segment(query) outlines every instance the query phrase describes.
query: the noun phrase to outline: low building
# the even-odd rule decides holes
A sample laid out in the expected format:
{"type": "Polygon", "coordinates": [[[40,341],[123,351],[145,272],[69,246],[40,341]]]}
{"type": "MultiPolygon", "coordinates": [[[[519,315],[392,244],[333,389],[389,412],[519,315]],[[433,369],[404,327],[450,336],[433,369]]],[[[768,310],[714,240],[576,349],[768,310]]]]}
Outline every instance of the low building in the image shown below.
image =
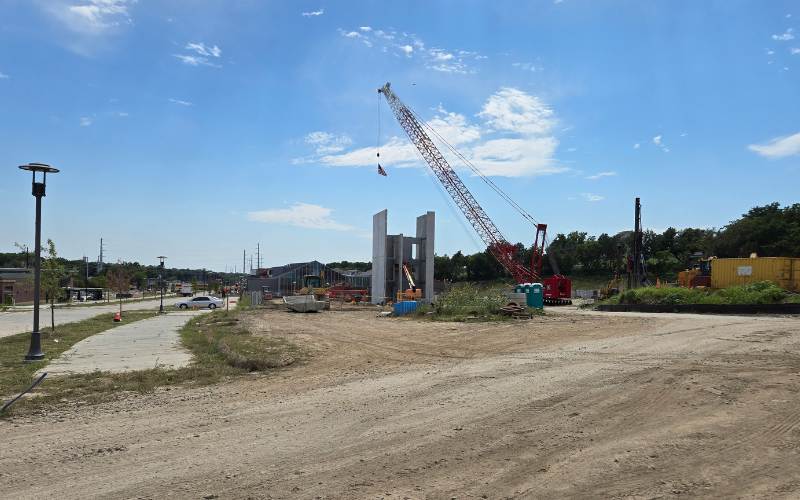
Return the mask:
{"type": "Polygon", "coordinates": [[[19,303],[32,302],[34,293],[33,278],[33,274],[32,269],[24,268],[0,268],[0,304],[5,305],[9,305],[19,303]]]}
{"type": "Polygon", "coordinates": [[[357,272],[345,274],[318,261],[295,263],[269,268],[259,269],[257,273],[247,276],[246,291],[255,291],[270,292],[277,297],[293,294],[304,287],[304,280],[306,276],[317,276],[325,287],[340,284],[344,284],[352,288],[369,289],[371,280],[371,272],[357,272]]]}

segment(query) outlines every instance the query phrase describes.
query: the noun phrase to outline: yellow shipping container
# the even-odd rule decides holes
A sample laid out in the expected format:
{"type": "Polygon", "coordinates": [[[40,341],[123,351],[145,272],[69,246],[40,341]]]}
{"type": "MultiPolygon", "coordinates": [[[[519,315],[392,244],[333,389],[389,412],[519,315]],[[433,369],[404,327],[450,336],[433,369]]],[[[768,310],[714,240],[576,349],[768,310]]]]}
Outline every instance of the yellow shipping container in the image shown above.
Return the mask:
{"type": "Polygon", "coordinates": [[[762,281],[772,281],[784,289],[795,292],[800,291],[800,258],[776,257],[756,257],[754,258],[726,258],[714,259],[711,264],[711,286],[715,289],[738,285],[742,285],[762,281]]]}

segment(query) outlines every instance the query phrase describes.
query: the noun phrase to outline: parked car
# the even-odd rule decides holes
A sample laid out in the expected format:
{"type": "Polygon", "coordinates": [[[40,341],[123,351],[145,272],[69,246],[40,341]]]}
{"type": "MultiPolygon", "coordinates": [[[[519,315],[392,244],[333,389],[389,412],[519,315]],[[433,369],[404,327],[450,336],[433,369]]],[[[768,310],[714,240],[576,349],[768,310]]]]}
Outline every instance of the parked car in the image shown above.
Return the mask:
{"type": "Polygon", "coordinates": [[[204,308],[213,309],[223,306],[223,300],[212,296],[199,296],[176,303],[176,307],[181,309],[196,308],[204,308]]]}

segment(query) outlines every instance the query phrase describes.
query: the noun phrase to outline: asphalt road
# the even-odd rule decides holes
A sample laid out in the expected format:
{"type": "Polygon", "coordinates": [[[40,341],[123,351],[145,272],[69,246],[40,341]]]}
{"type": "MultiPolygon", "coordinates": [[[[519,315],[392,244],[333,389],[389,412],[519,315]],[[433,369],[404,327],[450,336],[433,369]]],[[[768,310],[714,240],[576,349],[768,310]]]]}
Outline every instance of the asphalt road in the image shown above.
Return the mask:
{"type": "MultiPolygon", "coordinates": [[[[56,325],[84,320],[105,313],[112,313],[119,310],[119,302],[112,302],[107,305],[87,306],[76,306],[55,310],[55,321],[56,325]]],[[[32,311],[16,311],[12,312],[0,312],[0,338],[8,336],[31,331],[32,327],[33,315],[32,311]]],[[[123,304],[123,310],[140,310],[157,308],[159,304],[159,299],[150,300],[123,304]]],[[[41,309],[40,314],[40,328],[44,329],[50,325],[50,309],[41,309]]],[[[164,304],[171,307],[182,298],[164,298],[164,304]]]]}

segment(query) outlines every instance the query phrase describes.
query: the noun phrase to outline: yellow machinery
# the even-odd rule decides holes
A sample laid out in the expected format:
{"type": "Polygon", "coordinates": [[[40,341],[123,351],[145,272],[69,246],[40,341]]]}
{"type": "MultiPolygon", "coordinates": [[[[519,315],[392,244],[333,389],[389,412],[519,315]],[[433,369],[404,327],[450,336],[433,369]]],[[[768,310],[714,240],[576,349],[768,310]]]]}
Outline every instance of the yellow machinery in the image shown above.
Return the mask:
{"type": "Polygon", "coordinates": [[[599,290],[599,299],[603,300],[615,295],[619,294],[622,286],[622,280],[617,272],[612,280],[604,287],[599,290]]]}
{"type": "Polygon", "coordinates": [[[403,271],[409,284],[410,288],[403,291],[397,293],[397,301],[412,300],[418,300],[422,298],[422,290],[417,289],[413,276],[406,262],[402,266],[403,271]]]}

